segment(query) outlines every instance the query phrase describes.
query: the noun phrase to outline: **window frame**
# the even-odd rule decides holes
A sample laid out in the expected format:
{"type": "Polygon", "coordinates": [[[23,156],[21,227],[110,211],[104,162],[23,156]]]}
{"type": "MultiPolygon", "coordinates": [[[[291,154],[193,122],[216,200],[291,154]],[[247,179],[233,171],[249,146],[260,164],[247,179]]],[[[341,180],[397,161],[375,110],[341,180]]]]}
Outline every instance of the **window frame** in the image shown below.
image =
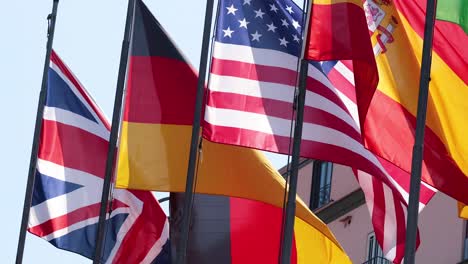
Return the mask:
{"type": "Polygon", "coordinates": [[[465,235],[463,239],[462,256],[462,261],[464,261],[468,260],[468,220],[465,220],[464,231],[465,235]]]}
{"type": "Polygon", "coordinates": [[[320,208],[330,203],[331,199],[331,193],[333,174],[333,163],[331,162],[316,160],[314,160],[313,163],[312,173],[311,188],[310,194],[309,207],[312,211],[320,208]],[[325,189],[327,193],[325,198],[322,197],[325,189]]]}
{"type": "Polygon", "coordinates": [[[370,264],[390,264],[391,262],[385,258],[385,256],[382,249],[378,243],[378,242],[376,238],[375,232],[371,232],[367,235],[366,248],[366,255],[365,262],[363,263],[370,264]],[[372,240],[372,249],[371,246],[371,238],[372,240]]]}

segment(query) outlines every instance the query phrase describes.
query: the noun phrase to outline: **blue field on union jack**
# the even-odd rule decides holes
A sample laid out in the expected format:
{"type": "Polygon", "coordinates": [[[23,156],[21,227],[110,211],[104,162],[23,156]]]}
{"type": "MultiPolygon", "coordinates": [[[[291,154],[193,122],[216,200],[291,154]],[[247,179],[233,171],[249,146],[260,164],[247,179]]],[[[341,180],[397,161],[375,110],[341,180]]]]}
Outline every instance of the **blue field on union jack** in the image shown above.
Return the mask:
{"type": "MultiPolygon", "coordinates": [[[[74,252],[89,258],[93,258],[107,151],[110,125],[90,96],[54,51],[51,56],[46,104],[44,111],[34,190],[28,231],[48,241],[58,248],[74,252]]],[[[110,215],[108,216],[104,252],[102,258],[102,263],[169,263],[169,227],[167,218],[152,193],[145,191],[133,191],[114,189],[110,215]]]]}

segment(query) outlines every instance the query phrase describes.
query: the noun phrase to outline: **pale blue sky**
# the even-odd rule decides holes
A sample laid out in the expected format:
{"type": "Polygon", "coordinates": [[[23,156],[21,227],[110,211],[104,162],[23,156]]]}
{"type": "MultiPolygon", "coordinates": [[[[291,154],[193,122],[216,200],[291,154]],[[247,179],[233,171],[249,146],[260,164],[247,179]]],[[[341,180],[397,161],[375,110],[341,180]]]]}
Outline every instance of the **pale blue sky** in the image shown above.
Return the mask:
{"type": "MultiPolygon", "coordinates": [[[[46,18],[52,8],[52,0],[38,0],[12,1],[2,0],[0,11],[0,79],[1,90],[0,116],[1,120],[0,139],[0,162],[4,188],[0,193],[0,198],[6,210],[0,215],[0,225],[5,228],[0,239],[0,263],[14,263],[26,183],[37,104],[42,75],[45,52],[47,24],[46,18]]],[[[125,0],[90,0],[70,1],[62,0],[59,5],[54,44],[54,48],[94,98],[110,119],[112,112],[127,3],[125,0]]],[[[147,5],[173,38],[194,66],[198,67],[205,6],[205,0],[145,0],[147,5]]],[[[90,263],[90,261],[78,255],[57,249],[41,239],[27,234],[24,263],[90,263]]],[[[269,154],[275,166],[279,167],[286,162],[284,156],[269,154]]]]}

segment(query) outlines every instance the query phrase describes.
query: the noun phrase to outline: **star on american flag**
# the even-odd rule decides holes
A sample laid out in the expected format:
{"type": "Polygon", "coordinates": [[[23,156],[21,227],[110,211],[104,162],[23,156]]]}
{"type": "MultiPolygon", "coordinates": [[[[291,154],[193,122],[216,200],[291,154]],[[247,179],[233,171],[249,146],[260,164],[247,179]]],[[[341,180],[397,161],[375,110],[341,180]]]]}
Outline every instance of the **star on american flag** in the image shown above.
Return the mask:
{"type": "Polygon", "coordinates": [[[234,0],[221,1],[222,6],[216,33],[216,41],[227,44],[233,44],[249,46],[256,48],[271,49],[291,54],[297,56],[300,50],[302,29],[301,22],[303,19],[301,10],[293,3],[288,4],[284,1],[234,0]]]}

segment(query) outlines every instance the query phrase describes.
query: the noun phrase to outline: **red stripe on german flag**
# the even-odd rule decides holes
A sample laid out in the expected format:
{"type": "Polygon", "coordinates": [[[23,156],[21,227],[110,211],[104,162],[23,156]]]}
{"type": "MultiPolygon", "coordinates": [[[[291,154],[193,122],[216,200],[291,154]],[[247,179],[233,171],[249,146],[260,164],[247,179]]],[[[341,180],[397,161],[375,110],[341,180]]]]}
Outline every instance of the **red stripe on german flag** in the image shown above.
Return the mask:
{"type": "Polygon", "coordinates": [[[191,125],[193,118],[194,101],[196,89],[195,90],[197,80],[196,75],[190,66],[186,62],[171,58],[156,56],[131,56],[129,62],[129,68],[127,80],[127,90],[123,121],[146,123],[170,124],[191,125]]]}
{"type": "MultiPolygon", "coordinates": [[[[193,216],[194,214],[193,224],[189,236],[189,242],[188,257],[189,263],[216,263],[237,264],[278,263],[281,239],[282,209],[265,203],[245,199],[221,196],[197,194],[194,199],[193,216]]],[[[171,230],[172,246],[177,247],[181,232],[178,219],[183,208],[183,194],[171,193],[171,215],[177,216],[172,219],[173,224],[171,230]]],[[[292,264],[298,264],[296,244],[294,239],[291,260],[292,264]]]]}

